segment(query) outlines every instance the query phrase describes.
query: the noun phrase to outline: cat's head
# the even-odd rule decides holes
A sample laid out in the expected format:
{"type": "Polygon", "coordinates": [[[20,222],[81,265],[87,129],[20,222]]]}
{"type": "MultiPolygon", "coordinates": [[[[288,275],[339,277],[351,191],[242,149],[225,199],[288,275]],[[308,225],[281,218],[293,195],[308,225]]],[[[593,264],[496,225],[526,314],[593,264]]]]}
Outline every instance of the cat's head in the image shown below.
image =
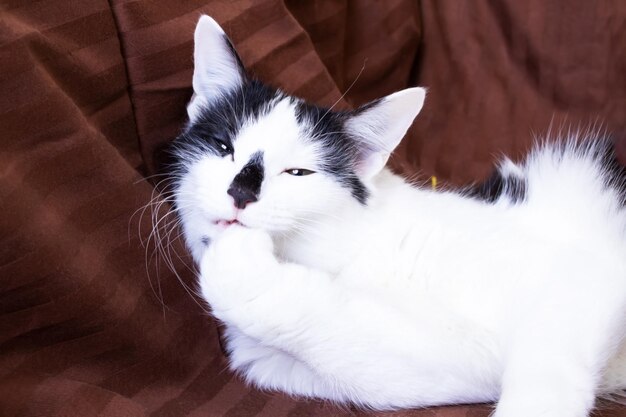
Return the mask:
{"type": "Polygon", "coordinates": [[[186,240],[197,262],[209,240],[235,221],[252,228],[261,228],[273,234],[288,233],[305,228],[349,205],[367,206],[372,178],[382,170],[390,154],[399,143],[424,103],[425,91],[420,88],[407,89],[375,101],[351,112],[338,112],[316,106],[277,90],[249,77],[231,43],[219,25],[210,17],[202,16],[196,27],[195,40],[193,86],[194,94],[187,108],[189,120],[184,132],[173,143],[174,167],[173,182],[176,209],[181,217],[186,240]]]}

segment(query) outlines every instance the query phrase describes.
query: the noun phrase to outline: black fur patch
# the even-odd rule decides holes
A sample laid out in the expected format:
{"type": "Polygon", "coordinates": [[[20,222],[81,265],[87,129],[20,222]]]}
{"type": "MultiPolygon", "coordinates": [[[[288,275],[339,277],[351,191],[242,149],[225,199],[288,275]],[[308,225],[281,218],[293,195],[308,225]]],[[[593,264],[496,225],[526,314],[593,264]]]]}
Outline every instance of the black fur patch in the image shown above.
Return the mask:
{"type": "Polygon", "coordinates": [[[526,194],[526,180],[515,176],[503,176],[500,170],[496,170],[486,181],[470,189],[466,195],[491,203],[493,203],[502,198],[507,198],[513,203],[518,203],[524,201],[526,194]]]}
{"type": "Polygon", "coordinates": [[[368,197],[368,190],[356,174],[354,170],[359,158],[359,147],[355,145],[355,139],[350,137],[345,131],[344,123],[350,113],[343,112],[333,112],[326,109],[303,102],[297,102],[296,107],[296,116],[299,123],[310,126],[310,134],[313,140],[320,142],[324,153],[323,159],[325,164],[322,168],[324,172],[333,176],[344,186],[350,190],[353,197],[357,199],[361,204],[365,204],[368,197]]]}
{"type": "Polygon", "coordinates": [[[186,159],[193,159],[194,154],[198,157],[208,152],[223,156],[229,153],[223,150],[222,144],[226,144],[232,151],[233,141],[245,121],[257,118],[269,112],[273,103],[286,96],[282,93],[256,80],[247,80],[241,88],[235,89],[215,100],[202,110],[197,120],[189,124],[183,133],[174,141],[173,152],[179,156],[180,162],[184,164],[186,159]]]}
{"type": "Polygon", "coordinates": [[[258,201],[259,194],[264,177],[263,152],[260,151],[253,154],[248,162],[234,178],[228,189],[227,193],[233,197],[236,208],[243,209],[249,203],[258,201]]]}

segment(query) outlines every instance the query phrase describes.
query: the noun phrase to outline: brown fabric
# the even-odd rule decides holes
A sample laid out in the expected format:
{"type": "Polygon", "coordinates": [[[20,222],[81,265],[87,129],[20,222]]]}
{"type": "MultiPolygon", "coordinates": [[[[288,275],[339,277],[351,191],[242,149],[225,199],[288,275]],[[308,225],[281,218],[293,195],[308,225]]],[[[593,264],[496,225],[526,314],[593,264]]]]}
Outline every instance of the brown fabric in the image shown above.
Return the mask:
{"type": "MultiPolygon", "coordinates": [[[[0,416],[269,416],[377,415],[398,416],[488,416],[489,406],[463,406],[383,413],[365,413],[253,390],[229,373],[219,347],[216,328],[193,293],[193,275],[184,265],[190,261],[178,241],[174,267],[182,282],[140,244],[151,232],[151,218],[137,211],[152,198],[153,186],[143,178],[154,171],[154,153],[180,130],[191,91],[193,29],[200,13],[212,14],[231,36],[247,67],[261,79],[320,104],[332,105],[350,88],[340,106],[357,105],[412,84],[429,86],[428,103],[392,163],[407,174],[436,175],[457,185],[486,176],[498,151],[519,156],[531,143],[531,132],[544,132],[552,122],[557,128],[563,120],[573,124],[599,120],[623,138],[626,131],[626,4],[580,0],[558,3],[535,0],[523,2],[393,1],[208,1],[164,2],[84,0],[80,2],[4,0],[0,7],[0,288],[0,416]]],[[[626,416],[626,408],[613,407],[605,416],[626,416]]]]}
{"type": "MultiPolygon", "coordinates": [[[[428,175],[436,174],[457,184],[462,184],[488,175],[497,156],[502,153],[515,157],[521,157],[533,143],[533,133],[544,134],[552,127],[553,132],[569,126],[584,128],[590,124],[603,125],[623,147],[626,139],[626,2],[617,0],[604,3],[579,1],[546,2],[541,0],[464,2],[423,0],[422,4],[423,40],[417,74],[419,84],[429,87],[428,102],[414,130],[415,140],[407,142],[406,155],[410,166],[420,168],[428,175]]],[[[626,153],[622,152],[622,162],[626,164],[626,153]]]]}

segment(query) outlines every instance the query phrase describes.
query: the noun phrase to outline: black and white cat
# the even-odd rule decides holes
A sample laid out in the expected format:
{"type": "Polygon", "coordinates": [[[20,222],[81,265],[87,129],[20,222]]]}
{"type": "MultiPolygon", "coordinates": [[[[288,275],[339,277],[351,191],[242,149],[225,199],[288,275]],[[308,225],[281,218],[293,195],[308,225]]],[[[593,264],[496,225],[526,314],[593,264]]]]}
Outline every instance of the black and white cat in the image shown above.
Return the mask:
{"type": "Polygon", "coordinates": [[[351,112],[336,112],[309,104],[248,77],[226,34],[212,18],[203,15],[195,31],[194,95],[188,107],[189,124],[174,143],[175,167],[172,174],[176,210],[181,219],[186,242],[200,268],[200,289],[216,317],[224,323],[231,366],[258,387],[378,409],[492,401],[498,400],[496,417],[584,417],[591,411],[596,397],[626,389],[626,212],[622,187],[605,162],[606,146],[599,136],[566,138],[557,145],[541,144],[519,165],[505,158],[500,164],[496,192],[488,201],[470,193],[417,189],[383,167],[424,104],[425,91],[419,87],[400,91],[351,112]]]}

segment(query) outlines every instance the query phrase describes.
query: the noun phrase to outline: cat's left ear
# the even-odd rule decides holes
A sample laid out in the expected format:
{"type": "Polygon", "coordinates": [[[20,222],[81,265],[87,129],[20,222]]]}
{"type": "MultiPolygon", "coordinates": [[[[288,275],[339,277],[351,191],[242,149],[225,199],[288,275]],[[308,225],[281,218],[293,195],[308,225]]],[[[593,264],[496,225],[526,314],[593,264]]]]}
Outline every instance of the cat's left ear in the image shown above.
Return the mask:
{"type": "Polygon", "coordinates": [[[357,140],[361,151],[356,169],[358,175],[366,179],[371,178],[383,169],[392,151],[397,147],[415,118],[422,108],[426,93],[426,89],[417,87],[400,91],[365,105],[352,112],[345,125],[347,132],[357,140]]]}
{"type": "Polygon", "coordinates": [[[214,19],[206,15],[202,15],[197,24],[194,36],[194,61],[193,86],[194,94],[187,108],[189,116],[192,121],[196,118],[202,108],[217,98],[241,86],[246,81],[246,73],[241,61],[225,32],[214,19]]]}

